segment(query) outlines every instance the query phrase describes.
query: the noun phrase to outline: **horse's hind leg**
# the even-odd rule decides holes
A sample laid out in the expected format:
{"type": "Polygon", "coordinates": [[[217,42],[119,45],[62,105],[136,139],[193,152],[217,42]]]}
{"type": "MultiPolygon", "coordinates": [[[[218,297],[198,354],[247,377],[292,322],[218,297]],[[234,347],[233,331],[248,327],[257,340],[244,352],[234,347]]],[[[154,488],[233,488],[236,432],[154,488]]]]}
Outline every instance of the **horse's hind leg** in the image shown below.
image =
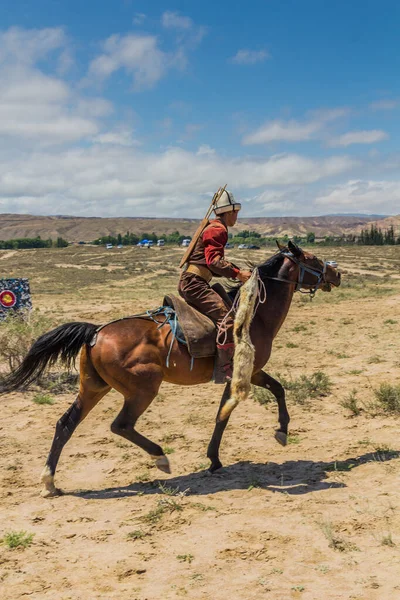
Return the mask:
{"type": "Polygon", "coordinates": [[[116,434],[126,439],[139,447],[149,454],[154,461],[157,467],[163,472],[170,473],[170,467],[168,459],[165,455],[161,447],[136,431],[135,426],[138,419],[147,408],[155,396],[138,392],[125,399],[123,407],[111,426],[111,431],[116,434]]]}
{"type": "Polygon", "coordinates": [[[42,497],[50,497],[58,495],[62,492],[54,486],[54,481],[55,472],[63,448],[70,438],[78,425],[94,407],[111,389],[99,376],[89,360],[87,360],[86,351],[83,350],[81,356],[80,388],[76,399],[73,403],[57,422],[56,429],[51,448],[41,478],[44,487],[41,493],[42,497]]]}
{"type": "Polygon", "coordinates": [[[257,386],[267,389],[275,396],[278,405],[279,417],[278,416],[280,428],[275,432],[275,439],[283,446],[287,445],[288,426],[290,418],[286,405],[284,388],[278,381],[263,371],[261,371],[252,377],[251,383],[257,386]]]}

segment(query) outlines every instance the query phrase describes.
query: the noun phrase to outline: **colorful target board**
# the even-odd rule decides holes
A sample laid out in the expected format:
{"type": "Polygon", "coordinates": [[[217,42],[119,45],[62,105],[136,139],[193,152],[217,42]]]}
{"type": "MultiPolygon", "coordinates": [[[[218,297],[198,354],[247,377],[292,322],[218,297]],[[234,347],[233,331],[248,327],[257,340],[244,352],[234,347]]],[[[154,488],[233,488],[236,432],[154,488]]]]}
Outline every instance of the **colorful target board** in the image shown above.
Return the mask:
{"type": "Polygon", "coordinates": [[[0,279],[0,320],[3,320],[11,311],[30,310],[32,309],[32,304],[29,284],[29,280],[26,278],[14,278],[12,279],[0,279]]]}

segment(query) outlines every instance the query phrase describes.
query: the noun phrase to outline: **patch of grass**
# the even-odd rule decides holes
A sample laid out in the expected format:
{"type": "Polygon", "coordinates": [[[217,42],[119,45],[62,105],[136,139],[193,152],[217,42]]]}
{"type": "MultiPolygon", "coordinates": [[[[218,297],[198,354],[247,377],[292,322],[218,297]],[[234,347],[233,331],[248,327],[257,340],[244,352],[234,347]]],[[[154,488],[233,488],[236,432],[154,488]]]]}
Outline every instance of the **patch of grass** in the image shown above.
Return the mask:
{"type": "Polygon", "coordinates": [[[167,446],[165,447],[164,448],[164,454],[169,455],[167,454],[171,454],[175,452],[175,449],[171,447],[167,446]]]}
{"type": "Polygon", "coordinates": [[[2,541],[7,547],[11,549],[20,548],[26,548],[30,546],[33,540],[34,534],[29,534],[25,531],[12,531],[6,533],[3,538],[2,541]]]}
{"type": "Polygon", "coordinates": [[[185,439],[185,435],[184,434],[180,434],[172,433],[171,434],[167,434],[163,435],[162,440],[162,442],[167,444],[172,442],[176,440],[177,439],[185,439]]]}
{"type": "Polygon", "coordinates": [[[374,457],[377,461],[384,462],[391,459],[392,458],[397,458],[400,456],[400,452],[395,450],[392,450],[389,446],[385,445],[378,445],[374,447],[374,451],[375,451],[374,457]]]}
{"type": "Polygon", "coordinates": [[[307,400],[325,396],[329,394],[331,390],[332,384],[328,376],[322,371],[315,371],[311,376],[303,375],[296,379],[287,379],[281,376],[278,376],[283,387],[289,392],[292,399],[299,404],[305,404],[307,400]]]}
{"type": "Polygon", "coordinates": [[[386,546],[393,547],[396,545],[393,541],[391,533],[388,533],[382,537],[381,544],[382,545],[386,546]]]}
{"type": "Polygon", "coordinates": [[[351,545],[340,537],[334,532],[332,524],[329,522],[324,522],[320,524],[320,526],[322,531],[329,543],[329,547],[337,551],[343,552],[347,550],[351,549],[351,545]]]}
{"type": "Polygon", "coordinates": [[[301,592],[305,591],[305,587],[301,585],[297,585],[299,586],[292,586],[291,590],[301,592]]]}
{"type": "Polygon", "coordinates": [[[247,489],[247,491],[250,491],[254,489],[255,488],[260,488],[261,486],[261,481],[256,478],[255,478],[251,480],[249,485],[247,489]]]}
{"type": "Polygon", "coordinates": [[[159,503],[156,507],[156,508],[150,511],[145,515],[143,516],[143,520],[148,523],[150,524],[154,524],[158,522],[162,517],[165,512],[165,507],[161,504],[159,503]]]}
{"type": "Polygon", "coordinates": [[[55,399],[50,395],[48,394],[38,393],[34,395],[32,399],[34,403],[41,405],[52,405],[55,403],[55,399]]]}
{"type": "Polygon", "coordinates": [[[149,474],[150,473],[140,473],[142,474],[138,474],[135,478],[135,481],[139,483],[145,483],[149,482],[151,478],[149,474]]]}
{"type": "Polygon", "coordinates": [[[353,323],[353,319],[349,318],[344,318],[340,320],[340,323],[344,325],[354,324],[353,323]]]}
{"type": "Polygon", "coordinates": [[[367,362],[369,364],[378,364],[386,361],[377,355],[374,355],[370,357],[367,362]]]}
{"type": "Polygon", "coordinates": [[[133,531],[128,533],[127,535],[127,539],[130,540],[136,540],[141,539],[148,535],[148,533],[147,533],[142,530],[135,530],[133,531]]]}
{"type": "Polygon", "coordinates": [[[177,555],[176,559],[177,558],[180,562],[186,562],[190,564],[191,564],[194,559],[194,556],[191,554],[183,554],[181,555],[177,555]]]}
{"type": "Polygon", "coordinates": [[[382,383],[379,388],[374,390],[374,394],[378,403],[380,408],[385,412],[392,414],[400,414],[400,385],[393,385],[386,383],[382,383]]]}
{"type": "Polygon", "coordinates": [[[339,472],[347,472],[357,466],[357,463],[350,460],[346,460],[348,461],[334,461],[334,462],[327,465],[326,470],[328,472],[332,471],[339,472]]]}
{"type": "Polygon", "coordinates": [[[264,388],[257,386],[252,385],[251,388],[251,397],[262,406],[271,403],[275,399],[273,395],[270,391],[265,388],[264,388]]]}
{"type": "Polygon", "coordinates": [[[349,371],[348,370],[347,374],[352,375],[358,375],[364,372],[363,371],[362,369],[354,369],[349,371]]]}
{"type": "Polygon", "coordinates": [[[154,524],[158,523],[166,512],[183,511],[183,506],[174,500],[170,498],[164,498],[159,501],[155,509],[152,510],[141,518],[145,521],[150,524],[154,524]]]}
{"type": "Polygon", "coordinates": [[[164,494],[168,496],[175,496],[184,497],[189,492],[189,488],[183,491],[180,490],[179,487],[174,488],[166,486],[160,482],[158,486],[159,490],[164,494]]]}
{"type": "Polygon", "coordinates": [[[361,412],[361,408],[358,403],[357,392],[355,388],[339,403],[342,407],[350,411],[351,416],[358,416],[361,412]]]}
{"type": "Polygon", "coordinates": [[[211,511],[215,511],[217,510],[214,506],[208,505],[203,504],[199,502],[195,502],[190,504],[193,508],[196,508],[204,512],[211,511]]]}
{"type": "Polygon", "coordinates": [[[300,325],[296,325],[293,329],[294,332],[298,332],[307,331],[308,327],[302,324],[298,324],[300,325]]]}
{"type": "Polygon", "coordinates": [[[290,434],[287,437],[287,443],[289,444],[293,444],[295,445],[300,443],[300,438],[298,435],[290,434]]]}
{"type": "Polygon", "coordinates": [[[296,344],[292,342],[288,342],[286,345],[287,348],[297,348],[299,347],[298,344],[296,344]]]}
{"type": "Polygon", "coordinates": [[[396,324],[399,322],[396,320],[392,319],[388,319],[384,321],[384,324],[388,324],[393,325],[391,324],[396,324]]]}

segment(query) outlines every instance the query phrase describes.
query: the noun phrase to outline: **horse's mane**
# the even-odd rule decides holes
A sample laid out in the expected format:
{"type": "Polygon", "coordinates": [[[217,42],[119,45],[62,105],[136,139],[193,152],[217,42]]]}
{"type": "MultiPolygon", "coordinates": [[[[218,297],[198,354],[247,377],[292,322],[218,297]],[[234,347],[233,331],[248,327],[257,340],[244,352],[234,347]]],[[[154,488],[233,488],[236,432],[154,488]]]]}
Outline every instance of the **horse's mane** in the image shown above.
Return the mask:
{"type": "MultiPolygon", "coordinates": [[[[249,264],[250,269],[252,270],[257,267],[260,277],[263,280],[268,277],[274,277],[278,275],[279,270],[282,265],[284,259],[284,255],[280,252],[278,252],[264,262],[259,265],[252,263],[249,264]]],[[[236,285],[229,285],[228,293],[232,300],[234,299],[240,288],[244,284],[240,283],[236,285]]]]}

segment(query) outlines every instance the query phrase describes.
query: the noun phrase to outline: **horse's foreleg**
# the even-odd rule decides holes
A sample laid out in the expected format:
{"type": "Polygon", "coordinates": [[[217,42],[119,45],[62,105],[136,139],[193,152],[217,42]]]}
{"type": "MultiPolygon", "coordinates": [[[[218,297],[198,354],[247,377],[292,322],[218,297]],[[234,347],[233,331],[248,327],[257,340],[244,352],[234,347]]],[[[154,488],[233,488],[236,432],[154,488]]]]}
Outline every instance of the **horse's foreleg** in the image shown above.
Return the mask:
{"type": "Polygon", "coordinates": [[[222,408],[228,399],[230,398],[231,385],[229,382],[225,388],[219,407],[217,414],[216,423],[212,437],[207,450],[207,456],[210,460],[211,464],[208,472],[213,473],[222,467],[219,457],[219,450],[223,434],[229,420],[229,415],[225,420],[221,421],[218,420],[218,416],[222,408]]]}
{"type": "Polygon", "coordinates": [[[275,397],[278,405],[279,417],[278,416],[280,428],[275,432],[275,439],[283,446],[287,445],[288,426],[290,421],[290,417],[286,405],[284,388],[278,381],[263,371],[260,371],[252,377],[251,383],[257,386],[268,389],[275,397]]]}
{"type": "Polygon", "coordinates": [[[44,497],[52,497],[61,494],[61,491],[54,486],[54,477],[57,465],[63,448],[70,438],[78,425],[86,416],[90,411],[111,388],[107,386],[95,392],[90,392],[86,390],[80,390],[79,394],[74,402],[57,422],[56,429],[50,452],[47,459],[46,464],[41,476],[41,480],[44,485],[41,495],[44,497]]]}

